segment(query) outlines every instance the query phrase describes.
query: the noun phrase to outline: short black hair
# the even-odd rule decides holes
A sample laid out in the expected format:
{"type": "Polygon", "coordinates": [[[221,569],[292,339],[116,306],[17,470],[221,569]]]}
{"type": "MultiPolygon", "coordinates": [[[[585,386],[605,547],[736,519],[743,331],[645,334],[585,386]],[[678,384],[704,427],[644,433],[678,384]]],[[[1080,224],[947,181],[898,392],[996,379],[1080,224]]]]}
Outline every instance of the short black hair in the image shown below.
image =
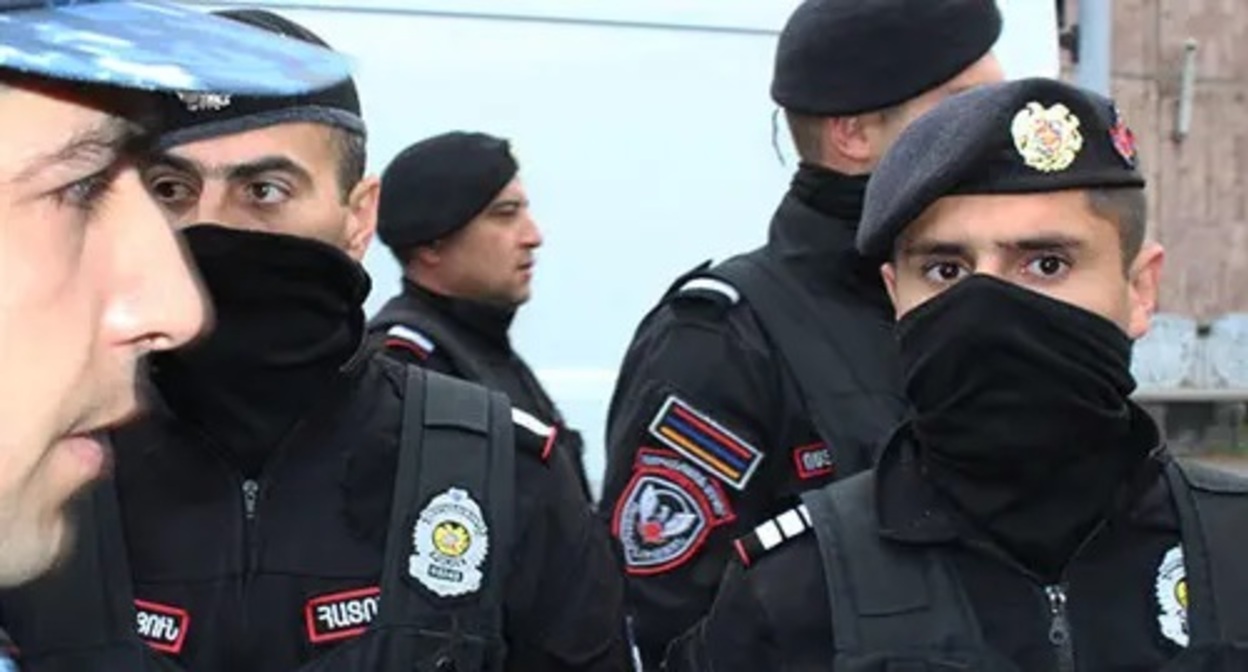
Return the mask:
{"type": "Polygon", "coordinates": [[[1089,206],[1095,214],[1116,224],[1119,230],[1120,244],[1123,257],[1124,269],[1129,269],[1142,248],[1147,231],[1147,199],[1143,189],[1135,188],[1099,188],[1086,191],[1089,206]]]}

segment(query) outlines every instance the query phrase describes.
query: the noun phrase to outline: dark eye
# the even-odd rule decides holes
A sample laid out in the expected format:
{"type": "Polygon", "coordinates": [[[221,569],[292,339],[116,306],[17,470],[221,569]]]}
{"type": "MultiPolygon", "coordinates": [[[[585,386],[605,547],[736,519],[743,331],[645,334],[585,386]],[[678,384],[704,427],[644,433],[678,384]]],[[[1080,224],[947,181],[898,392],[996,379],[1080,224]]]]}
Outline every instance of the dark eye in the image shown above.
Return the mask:
{"type": "Polygon", "coordinates": [[[931,263],[924,270],[924,275],[929,281],[942,284],[957,281],[965,274],[965,270],[958,263],[949,261],[931,263]]]}
{"type": "Polygon", "coordinates": [[[148,190],[158,202],[166,205],[186,203],[194,199],[196,195],[193,186],[186,181],[178,178],[164,177],[166,178],[155,178],[148,181],[148,190]]]}
{"type": "Polygon", "coordinates": [[[1069,267],[1069,263],[1064,259],[1055,255],[1045,255],[1029,262],[1028,267],[1028,272],[1043,278],[1051,278],[1056,277],[1064,273],[1069,267]]]}
{"type": "Polygon", "coordinates": [[[289,199],[290,195],[288,190],[274,182],[256,182],[247,186],[248,193],[252,200],[265,205],[273,205],[282,203],[289,199]]]}

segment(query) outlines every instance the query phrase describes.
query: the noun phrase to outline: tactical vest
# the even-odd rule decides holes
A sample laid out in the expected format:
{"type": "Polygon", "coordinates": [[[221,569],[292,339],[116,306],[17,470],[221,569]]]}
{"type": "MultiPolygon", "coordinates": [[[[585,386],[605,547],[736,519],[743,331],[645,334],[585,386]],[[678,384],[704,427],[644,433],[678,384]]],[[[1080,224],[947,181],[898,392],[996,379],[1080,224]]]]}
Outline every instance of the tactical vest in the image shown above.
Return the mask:
{"type": "MultiPolygon", "coordinates": [[[[436,315],[415,308],[408,297],[402,294],[389,300],[370,321],[368,326],[374,340],[380,338],[383,342],[394,335],[389,333],[398,329],[404,339],[412,341],[429,354],[436,350],[446,357],[462,378],[494,390],[504,389],[498,373],[483,364],[479,356],[460,338],[455,329],[436,315]]],[[[583,464],[584,442],[580,434],[567,425],[562,415],[527,366],[516,367],[523,384],[538,406],[535,411],[550,417],[538,418],[539,422],[553,425],[558,435],[556,441],[561,447],[560,452],[572,458],[582,489],[588,497],[592,497],[583,464]]]]}
{"type": "MultiPolygon", "coordinates": [[[[409,365],[405,387],[398,463],[382,572],[378,613],[364,633],[300,667],[297,672],[391,671],[396,672],[496,672],[503,669],[506,655],[502,629],[502,608],[514,534],[514,437],[510,405],[504,395],[409,365]],[[455,564],[431,562],[429,554],[446,550],[445,555],[465,558],[482,550],[480,589],[451,599],[435,594],[413,573],[457,571],[455,564]],[[478,512],[454,509],[464,493],[480,505],[478,512]]],[[[20,609],[32,619],[21,626],[37,634],[42,647],[22,649],[23,669],[36,672],[96,672],[179,671],[179,667],[141,641],[136,631],[137,616],[116,491],[109,481],[91,490],[76,512],[78,548],[63,566],[36,583],[5,596],[4,603],[20,609]],[[39,610],[41,604],[73,605],[53,610],[39,610]]],[[[14,640],[23,642],[22,631],[13,631],[14,640]]]]}
{"type": "MultiPolygon", "coordinates": [[[[987,648],[979,622],[957,574],[942,549],[905,547],[881,538],[876,513],[874,472],[867,472],[804,494],[804,518],[816,535],[824,571],[835,634],[836,656],[832,668],[839,672],[993,670],[1014,669],[987,648]]],[[[1248,562],[1233,552],[1237,545],[1222,543],[1212,547],[1207,541],[1242,535],[1248,524],[1248,481],[1200,465],[1171,463],[1165,472],[1179,516],[1189,594],[1189,651],[1207,653],[1210,646],[1225,643],[1248,644],[1248,562]]],[[[1187,669],[1177,658],[1171,669],[1187,669]]]]}
{"type": "Polygon", "coordinates": [[[766,246],[713,265],[708,261],[678,279],[664,301],[700,299],[732,303],[743,300],[755,314],[785,369],[796,383],[804,402],[805,411],[820,438],[831,448],[839,474],[850,474],[873,467],[876,455],[893,429],[901,422],[906,405],[901,396],[900,376],[895,358],[882,358],[853,326],[862,319],[834,296],[818,295],[808,290],[766,246]],[[886,367],[883,377],[869,365],[876,361],[886,367]]]}

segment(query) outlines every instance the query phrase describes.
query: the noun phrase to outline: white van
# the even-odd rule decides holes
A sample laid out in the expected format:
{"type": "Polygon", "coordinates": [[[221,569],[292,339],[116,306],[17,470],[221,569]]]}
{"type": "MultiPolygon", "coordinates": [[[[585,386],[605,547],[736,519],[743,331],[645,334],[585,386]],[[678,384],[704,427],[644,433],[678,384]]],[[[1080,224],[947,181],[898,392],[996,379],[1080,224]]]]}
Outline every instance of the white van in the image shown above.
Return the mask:
{"type": "MultiPolygon", "coordinates": [[[[539,252],[532,302],[521,311],[514,330],[514,341],[587,442],[586,463],[596,487],[601,476],[604,422],[618,364],[638,322],[676,275],[709,258],[721,258],[763,243],[770,216],[789,180],[795,161],[781,120],[773,147],[773,106],[768,93],[776,37],[796,0],[270,0],[193,3],[212,8],[239,6],[271,8],[307,26],[355,60],[365,116],[370,128],[369,169],[378,174],[399,150],[418,139],[453,129],[485,131],[513,139],[545,245],[539,252]]],[[[1010,77],[1059,74],[1055,3],[1045,0],[999,0],[1006,26],[996,50],[1010,77]]],[[[365,261],[375,283],[367,305],[370,314],[399,289],[399,269],[385,248],[377,243],[365,261]]]]}

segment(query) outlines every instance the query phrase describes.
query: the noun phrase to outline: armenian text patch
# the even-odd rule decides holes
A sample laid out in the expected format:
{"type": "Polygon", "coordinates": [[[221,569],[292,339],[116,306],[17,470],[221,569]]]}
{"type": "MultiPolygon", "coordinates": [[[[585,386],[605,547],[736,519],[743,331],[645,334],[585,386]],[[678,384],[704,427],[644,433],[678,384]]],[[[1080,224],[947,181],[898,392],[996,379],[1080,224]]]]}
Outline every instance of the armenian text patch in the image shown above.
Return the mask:
{"type": "Polygon", "coordinates": [[[305,622],[309,641],[315,644],[330,642],[349,638],[361,635],[377,616],[379,605],[380,587],[373,587],[332,593],[311,598],[305,606],[305,622]]]}
{"type": "Polygon", "coordinates": [[[186,610],[153,602],[135,599],[136,625],[138,636],[154,650],[176,655],[182,651],[190,624],[190,617],[186,610]]]}

